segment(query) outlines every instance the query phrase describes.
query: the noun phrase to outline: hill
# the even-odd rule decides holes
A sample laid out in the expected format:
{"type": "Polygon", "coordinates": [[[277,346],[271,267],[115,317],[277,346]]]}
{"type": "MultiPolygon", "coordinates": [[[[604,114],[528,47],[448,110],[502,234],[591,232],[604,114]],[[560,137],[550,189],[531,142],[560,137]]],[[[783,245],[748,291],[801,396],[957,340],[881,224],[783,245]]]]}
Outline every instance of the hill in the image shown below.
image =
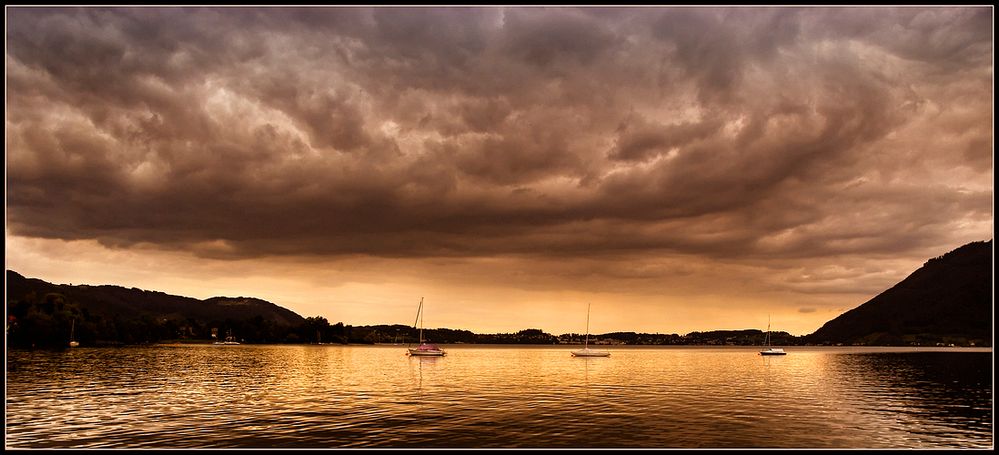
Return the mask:
{"type": "Polygon", "coordinates": [[[188,338],[210,340],[212,328],[223,338],[228,329],[237,337],[276,341],[286,339],[292,330],[305,325],[306,319],[294,312],[264,300],[242,297],[215,297],[203,300],[152,291],[108,285],[93,286],[52,284],[39,279],[27,278],[9,269],[6,274],[9,343],[31,345],[64,344],[68,339],[71,321],[75,320],[75,332],[84,344],[124,344],[165,339],[188,338]]]}
{"type": "Polygon", "coordinates": [[[992,346],[993,297],[992,290],[992,240],[969,243],[937,258],[931,259],[899,283],[859,306],[826,323],[814,333],[805,337],[808,342],[817,344],[906,345],[929,345],[944,344],[992,346]]]}

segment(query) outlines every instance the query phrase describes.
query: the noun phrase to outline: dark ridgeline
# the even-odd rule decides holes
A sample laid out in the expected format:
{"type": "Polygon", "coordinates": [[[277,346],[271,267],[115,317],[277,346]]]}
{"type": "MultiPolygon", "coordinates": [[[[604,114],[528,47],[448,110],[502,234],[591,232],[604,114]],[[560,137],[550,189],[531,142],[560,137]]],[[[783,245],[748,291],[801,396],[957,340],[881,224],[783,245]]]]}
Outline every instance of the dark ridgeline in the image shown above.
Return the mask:
{"type": "Polygon", "coordinates": [[[806,341],[813,344],[910,345],[928,345],[945,344],[991,346],[993,335],[992,240],[969,243],[942,256],[928,260],[924,265],[899,283],[863,304],[826,323],[814,333],[805,337],[806,341]]]}
{"type": "Polygon", "coordinates": [[[75,334],[83,346],[143,343],[174,339],[194,339],[211,340],[211,329],[216,328],[219,338],[224,338],[229,329],[237,339],[267,340],[276,342],[286,341],[294,331],[289,329],[302,327],[306,320],[294,312],[266,301],[254,298],[215,297],[203,300],[152,291],[108,285],[99,286],[52,284],[39,279],[27,278],[9,269],[6,274],[7,322],[8,345],[14,347],[39,346],[67,346],[70,326],[75,320],[75,334]]]}
{"type": "MultiPolygon", "coordinates": [[[[10,347],[66,347],[74,319],[77,339],[85,346],[149,343],[168,340],[210,342],[212,327],[222,336],[230,329],[237,339],[252,343],[415,343],[419,337],[414,327],[402,325],[354,326],[330,323],[323,317],[305,318],[283,307],[255,298],[215,297],[203,300],[119,286],[58,285],[7,271],[7,340],[10,347]]],[[[910,345],[946,344],[992,346],[992,241],[971,243],[928,262],[897,285],[831,321],[811,335],[797,337],[784,332],[771,332],[772,344],[787,346],[811,344],[910,345]]],[[[589,335],[593,344],[654,345],[761,345],[765,333],[757,329],[692,332],[686,335],[621,332],[589,335]]],[[[574,344],[583,342],[583,334],[552,335],[535,328],[502,334],[476,334],[467,330],[439,328],[424,330],[426,339],[436,343],[518,344],[574,344]]]]}

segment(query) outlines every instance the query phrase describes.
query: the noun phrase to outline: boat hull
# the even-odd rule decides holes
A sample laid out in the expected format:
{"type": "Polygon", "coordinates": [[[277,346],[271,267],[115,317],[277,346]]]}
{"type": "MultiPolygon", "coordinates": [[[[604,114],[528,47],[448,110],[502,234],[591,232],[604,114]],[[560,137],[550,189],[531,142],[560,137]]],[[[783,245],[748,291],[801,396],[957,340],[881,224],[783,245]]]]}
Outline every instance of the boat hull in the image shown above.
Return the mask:
{"type": "Polygon", "coordinates": [[[771,355],[787,355],[785,354],[787,353],[782,350],[778,351],[760,351],[760,355],[770,356],[771,355]]]}
{"type": "Polygon", "coordinates": [[[609,357],[611,353],[603,351],[586,351],[583,350],[579,351],[572,351],[571,355],[575,357],[609,357]]]}
{"type": "Polygon", "coordinates": [[[426,350],[408,349],[408,355],[413,356],[436,357],[442,357],[447,354],[443,351],[434,351],[426,350]]]}

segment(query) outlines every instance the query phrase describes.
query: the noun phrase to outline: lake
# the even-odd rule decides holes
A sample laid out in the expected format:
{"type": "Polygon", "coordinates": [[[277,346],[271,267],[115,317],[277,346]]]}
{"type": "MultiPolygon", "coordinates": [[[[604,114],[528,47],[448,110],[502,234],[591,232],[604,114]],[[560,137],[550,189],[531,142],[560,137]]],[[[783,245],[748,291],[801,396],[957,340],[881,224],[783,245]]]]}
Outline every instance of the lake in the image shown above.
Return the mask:
{"type": "Polygon", "coordinates": [[[406,346],[274,345],[159,345],[121,348],[76,348],[60,352],[11,350],[7,352],[6,401],[6,448],[436,448],[993,448],[992,350],[987,348],[914,348],[786,347],[787,356],[758,356],[759,347],[704,347],[600,346],[612,353],[608,358],[574,358],[569,353],[575,346],[450,345],[446,358],[414,358],[404,355],[406,346]]]}

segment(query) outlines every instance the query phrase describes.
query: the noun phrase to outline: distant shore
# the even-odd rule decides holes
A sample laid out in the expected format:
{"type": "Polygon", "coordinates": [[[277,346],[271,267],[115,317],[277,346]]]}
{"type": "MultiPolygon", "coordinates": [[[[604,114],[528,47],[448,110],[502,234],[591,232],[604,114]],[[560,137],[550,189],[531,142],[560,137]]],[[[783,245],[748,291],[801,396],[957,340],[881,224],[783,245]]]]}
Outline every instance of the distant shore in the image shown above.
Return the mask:
{"type": "MultiPolygon", "coordinates": [[[[951,352],[955,351],[970,352],[992,352],[992,347],[970,346],[873,346],[854,345],[848,346],[813,345],[802,345],[785,347],[790,350],[810,350],[815,349],[899,351],[951,352]]],[[[602,345],[599,349],[610,350],[653,349],[676,349],[695,348],[753,350],[761,348],[761,346],[743,345],[722,345],[693,344],[689,345],[602,345]]],[[[562,348],[571,349],[580,347],[584,344],[513,344],[491,343],[436,343],[438,346],[452,348],[472,347],[477,348],[485,347],[508,348],[562,348]]],[[[257,346],[275,345],[294,346],[310,346],[323,347],[327,346],[350,347],[363,347],[367,346],[391,348],[411,346],[416,343],[376,343],[372,344],[362,343],[349,343],[345,344],[337,343],[300,343],[296,344],[282,343],[244,343],[240,345],[257,346]]],[[[200,341],[166,341],[150,344],[164,346],[205,345],[213,345],[211,341],[206,342],[200,341]]]]}

